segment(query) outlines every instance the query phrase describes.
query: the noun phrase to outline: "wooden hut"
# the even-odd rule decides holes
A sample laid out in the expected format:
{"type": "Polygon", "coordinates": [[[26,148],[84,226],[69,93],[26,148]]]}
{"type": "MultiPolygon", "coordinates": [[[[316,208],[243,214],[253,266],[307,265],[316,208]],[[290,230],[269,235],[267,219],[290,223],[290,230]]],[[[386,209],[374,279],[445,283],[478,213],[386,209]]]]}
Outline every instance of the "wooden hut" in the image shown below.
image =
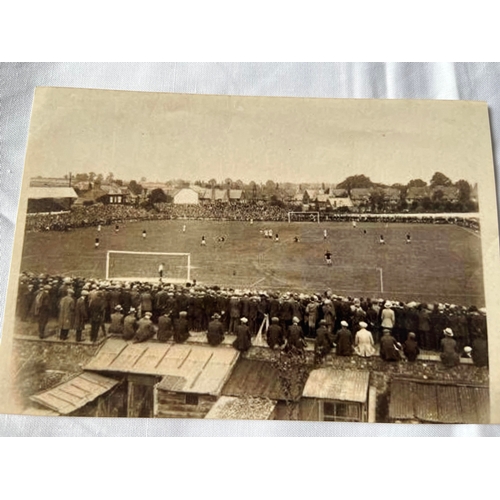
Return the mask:
{"type": "Polygon", "coordinates": [[[127,396],[126,417],[137,417],[203,418],[220,396],[224,384],[229,377],[240,353],[231,347],[212,347],[203,345],[160,343],[154,341],[134,344],[119,338],[109,338],[91,361],[86,365],[85,370],[95,372],[124,382],[127,396]]]}
{"type": "MultiPolygon", "coordinates": [[[[52,388],[30,397],[34,403],[48,409],[50,413],[42,413],[49,415],[80,416],[92,416],[96,417],[109,416],[126,416],[123,392],[120,381],[93,373],[85,372],[52,388]]],[[[30,414],[41,414],[42,408],[36,407],[30,414]]]]}
{"type": "Polygon", "coordinates": [[[457,424],[461,423],[488,424],[490,419],[489,395],[488,386],[466,382],[448,381],[434,381],[406,378],[393,378],[390,387],[389,421],[401,423],[434,423],[457,424]]]}
{"type": "Polygon", "coordinates": [[[337,370],[327,367],[313,370],[310,374],[303,391],[299,412],[301,420],[318,421],[375,422],[375,389],[369,386],[370,373],[366,371],[351,371],[337,370]]]}

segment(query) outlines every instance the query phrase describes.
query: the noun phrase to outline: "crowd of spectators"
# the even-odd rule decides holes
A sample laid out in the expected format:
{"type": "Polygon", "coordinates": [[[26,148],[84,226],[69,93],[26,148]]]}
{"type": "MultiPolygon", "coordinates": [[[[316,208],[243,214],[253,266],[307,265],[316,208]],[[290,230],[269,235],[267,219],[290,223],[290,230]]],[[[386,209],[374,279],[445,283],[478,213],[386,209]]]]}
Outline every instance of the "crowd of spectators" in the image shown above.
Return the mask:
{"type": "Polygon", "coordinates": [[[156,336],[159,341],[173,339],[178,342],[186,341],[190,332],[208,332],[209,341],[215,345],[221,342],[225,334],[236,335],[235,347],[244,351],[250,347],[252,337],[261,331],[271,348],[300,349],[306,345],[306,338],[314,343],[317,356],[321,359],[335,347],[336,355],[345,356],[356,354],[365,358],[375,354],[377,345],[382,359],[395,362],[403,351],[409,361],[416,360],[420,350],[447,352],[442,362],[451,366],[458,363],[460,353],[467,352],[479,366],[487,366],[487,333],[486,310],[447,303],[407,303],[379,298],[366,298],[339,296],[328,290],[318,293],[271,292],[260,290],[238,290],[187,284],[183,286],[159,282],[154,283],[130,282],[122,283],[70,277],[24,274],[20,277],[17,306],[17,315],[22,322],[37,322],[39,337],[45,338],[47,322],[52,318],[57,319],[60,339],[66,341],[71,331],[75,331],[77,341],[82,341],[86,325],[90,325],[90,340],[97,341],[100,332],[121,335],[128,340],[139,342],[156,336]]]}
{"type": "MultiPolygon", "coordinates": [[[[289,208],[268,204],[231,202],[227,203],[213,202],[213,203],[194,205],[177,205],[170,203],[158,203],[151,208],[129,205],[112,205],[96,204],[84,207],[80,206],[73,207],[70,211],[57,213],[36,213],[28,214],[26,220],[26,231],[65,231],[83,227],[114,224],[124,222],[150,220],[171,220],[184,219],[230,221],[266,221],[283,222],[288,221],[289,208]]],[[[320,212],[320,221],[345,222],[356,220],[360,222],[377,222],[390,223],[394,222],[455,224],[479,231],[479,220],[460,217],[415,216],[411,214],[400,216],[365,214],[360,215],[320,212]]],[[[309,222],[313,221],[310,215],[302,217],[298,214],[291,220],[303,220],[309,222]]]]}

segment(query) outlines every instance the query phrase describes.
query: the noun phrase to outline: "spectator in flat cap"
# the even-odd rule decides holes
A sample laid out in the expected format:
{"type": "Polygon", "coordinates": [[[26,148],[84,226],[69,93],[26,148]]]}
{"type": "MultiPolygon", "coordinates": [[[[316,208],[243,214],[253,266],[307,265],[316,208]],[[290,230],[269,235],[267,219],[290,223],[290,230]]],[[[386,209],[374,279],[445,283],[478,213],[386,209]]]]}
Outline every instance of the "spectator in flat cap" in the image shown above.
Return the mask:
{"type": "Polygon", "coordinates": [[[138,327],[134,338],[133,343],[140,343],[149,340],[154,337],[155,333],[155,329],[153,324],[151,320],[152,314],[151,312],[146,312],[143,318],[138,321],[138,327]]]}
{"type": "Polygon", "coordinates": [[[224,331],[223,326],[220,320],[221,316],[217,313],[214,313],[211,320],[208,325],[207,337],[208,343],[212,346],[217,346],[221,344],[224,339],[224,331]]]}
{"type": "Polygon", "coordinates": [[[123,338],[126,340],[131,340],[134,338],[137,328],[137,324],[136,309],[133,307],[131,307],[128,314],[124,319],[123,338]]]}
{"type": "Polygon", "coordinates": [[[173,329],[173,325],[172,320],[169,314],[169,311],[165,311],[162,315],[159,316],[158,321],[158,325],[157,338],[159,342],[166,342],[172,338],[174,332],[173,329]]]}
{"type": "Polygon", "coordinates": [[[114,311],[111,315],[111,323],[108,329],[109,333],[121,335],[123,334],[124,316],[122,312],[122,306],[118,304],[114,307],[114,311]]]}
{"type": "Polygon", "coordinates": [[[267,332],[267,343],[271,349],[275,349],[277,347],[281,347],[284,343],[284,339],[283,330],[279,322],[279,318],[275,316],[271,318],[271,324],[267,332]]]}
{"type": "Polygon", "coordinates": [[[184,343],[188,339],[190,335],[189,333],[189,329],[187,317],[187,311],[180,311],[178,320],[174,323],[174,341],[177,343],[184,343]]]}

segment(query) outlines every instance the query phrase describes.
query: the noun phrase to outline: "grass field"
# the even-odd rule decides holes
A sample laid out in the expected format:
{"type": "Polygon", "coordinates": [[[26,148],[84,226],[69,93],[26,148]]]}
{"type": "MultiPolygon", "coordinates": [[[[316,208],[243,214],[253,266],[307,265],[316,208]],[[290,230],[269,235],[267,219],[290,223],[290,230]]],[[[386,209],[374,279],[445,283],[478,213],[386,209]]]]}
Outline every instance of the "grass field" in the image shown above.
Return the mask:
{"type": "MultiPolygon", "coordinates": [[[[263,223],[184,221],[151,221],[122,224],[117,234],[112,226],[104,226],[99,234],[95,227],[66,232],[26,233],[21,270],[43,273],[101,278],[105,277],[107,250],[155,252],[187,252],[191,254],[192,277],[200,283],[241,288],[320,291],[330,288],[334,293],[366,297],[381,297],[400,300],[434,301],[483,306],[484,300],[480,236],[471,231],[451,225],[403,224],[361,223],[355,230],[349,223],[263,223]],[[267,227],[279,234],[280,243],[264,238],[260,231],[267,227]],[[333,256],[333,266],[326,266],[324,258],[325,249],[331,249],[333,256]],[[94,249],[94,238],[100,237],[100,249],[94,249]],[[386,245],[379,245],[379,234],[384,234],[386,245]],[[412,238],[411,245],[404,242],[409,231],[412,238]],[[204,248],[200,243],[202,234],[208,243],[204,248]],[[323,229],[328,230],[328,239],[323,241],[323,229]],[[217,243],[218,236],[225,236],[225,243],[217,243]],[[147,239],[141,238],[144,228],[147,232],[147,239]],[[293,242],[294,236],[299,236],[300,243],[293,242]],[[181,231],[185,223],[186,233],[181,231]]],[[[149,259],[136,256],[128,265],[127,276],[137,276],[137,268],[142,275],[156,276],[159,263],[163,260],[167,266],[167,282],[169,261],[161,257],[149,259]]]]}

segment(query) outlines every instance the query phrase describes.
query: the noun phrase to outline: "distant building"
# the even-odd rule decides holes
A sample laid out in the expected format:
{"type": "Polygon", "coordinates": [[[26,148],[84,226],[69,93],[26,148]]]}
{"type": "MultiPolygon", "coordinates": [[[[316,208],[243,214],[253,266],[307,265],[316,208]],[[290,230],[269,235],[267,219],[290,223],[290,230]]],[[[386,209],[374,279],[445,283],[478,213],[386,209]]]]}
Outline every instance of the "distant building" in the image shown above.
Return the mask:
{"type": "Polygon", "coordinates": [[[406,197],[406,201],[410,204],[414,202],[419,202],[426,198],[431,198],[431,191],[429,187],[409,187],[406,197]]]}
{"type": "Polygon", "coordinates": [[[349,196],[341,197],[331,197],[331,195],[328,199],[328,204],[330,209],[334,210],[334,211],[344,207],[350,208],[353,207],[353,203],[349,196]]]}
{"type": "Polygon", "coordinates": [[[199,197],[198,193],[194,190],[190,188],[182,188],[176,192],[173,196],[173,204],[199,204],[199,197]]]}
{"type": "Polygon", "coordinates": [[[28,192],[28,213],[45,212],[53,212],[66,211],[70,209],[74,202],[78,197],[74,189],[70,187],[29,187],[28,192]]]}
{"type": "Polygon", "coordinates": [[[350,192],[350,197],[354,206],[359,208],[360,207],[364,207],[369,205],[372,189],[368,188],[353,188],[350,192]]]}

